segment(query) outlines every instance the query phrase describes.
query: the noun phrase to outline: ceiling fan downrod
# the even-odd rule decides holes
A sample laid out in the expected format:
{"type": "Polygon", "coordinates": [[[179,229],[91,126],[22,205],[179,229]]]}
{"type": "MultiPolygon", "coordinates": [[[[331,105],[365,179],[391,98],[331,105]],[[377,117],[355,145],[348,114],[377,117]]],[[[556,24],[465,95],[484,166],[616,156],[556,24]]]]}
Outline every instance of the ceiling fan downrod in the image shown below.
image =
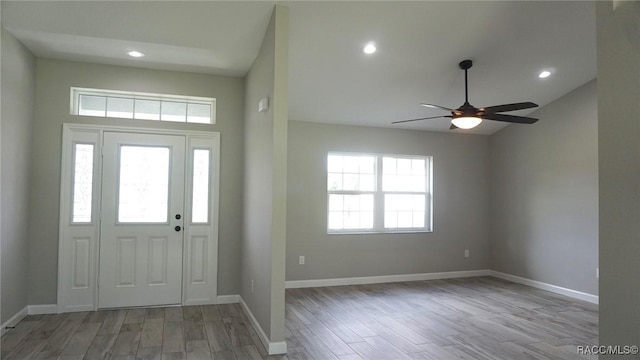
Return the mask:
{"type": "Polygon", "coordinates": [[[464,70],[465,76],[465,104],[469,105],[468,98],[468,69],[470,69],[471,68],[473,64],[472,60],[464,60],[459,63],[459,67],[463,70],[464,70]]]}

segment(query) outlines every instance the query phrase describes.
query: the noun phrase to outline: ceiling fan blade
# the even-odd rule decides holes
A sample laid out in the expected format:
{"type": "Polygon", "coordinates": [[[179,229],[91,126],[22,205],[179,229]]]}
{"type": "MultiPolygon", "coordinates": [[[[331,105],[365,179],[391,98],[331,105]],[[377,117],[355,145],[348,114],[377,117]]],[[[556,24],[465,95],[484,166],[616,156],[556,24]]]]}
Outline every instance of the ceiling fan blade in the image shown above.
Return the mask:
{"type": "Polygon", "coordinates": [[[458,129],[458,127],[452,123],[449,129],[452,130],[458,129]]]}
{"type": "Polygon", "coordinates": [[[522,102],[520,103],[516,103],[500,105],[486,107],[482,109],[487,113],[493,113],[513,111],[526,109],[538,107],[538,105],[534,103],[530,102],[522,102]]]}
{"type": "Polygon", "coordinates": [[[417,121],[430,119],[441,118],[452,118],[452,116],[432,116],[434,117],[429,117],[414,119],[404,120],[392,122],[392,124],[404,123],[409,122],[417,121]]]}
{"type": "Polygon", "coordinates": [[[535,123],[539,119],[528,117],[518,116],[502,114],[489,113],[482,115],[483,119],[514,123],[531,124],[535,123]]]}
{"type": "Polygon", "coordinates": [[[443,110],[448,111],[450,112],[454,110],[449,108],[437,105],[424,103],[422,103],[419,105],[430,108],[443,110]]]}

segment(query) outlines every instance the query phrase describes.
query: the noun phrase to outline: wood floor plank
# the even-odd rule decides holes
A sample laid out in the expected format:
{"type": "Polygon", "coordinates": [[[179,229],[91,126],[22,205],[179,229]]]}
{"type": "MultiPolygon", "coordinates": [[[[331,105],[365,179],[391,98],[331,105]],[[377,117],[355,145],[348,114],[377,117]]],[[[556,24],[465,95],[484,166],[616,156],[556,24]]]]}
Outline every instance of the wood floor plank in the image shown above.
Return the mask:
{"type": "Polygon", "coordinates": [[[2,357],[2,359],[11,360],[24,360],[33,358],[42,348],[45,344],[45,340],[41,339],[29,339],[31,340],[26,340],[20,343],[11,350],[7,355],[2,357]]]}
{"type": "Polygon", "coordinates": [[[215,353],[218,352],[232,351],[233,347],[231,340],[225,330],[225,326],[223,320],[208,322],[205,325],[206,335],[210,346],[211,352],[215,353]]]}
{"type": "Polygon", "coordinates": [[[123,323],[127,312],[126,310],[109,310],[98,332],[98,335],[105,335],[118,334],[123,323]]]}
{"type": "Polygon", "coordinates": [[[206,340],[205,330],[204,326],[204,322],[201,320],[184,320],[184,327],[185,337],[186,341],[191,341],[206,340]]]}
{"type": "Polygon", "coordinates": [[[235,305],[233,304],[220,304],[219,307],[220,312],[223,319],[234,318],[240,317],[237,309],[235,305]]]}
{"type": "Polygon", "coordinates": [[[204,322],[203,317],[203,315],[201,310],[201,306],[186,306],[182,308],[183,310],[183,317],[185,321],[191,321],[193,322],[200,323],[204,322]]]}
{"type": "Polygon", "coordinates": [[[185,352],[184,333],[184,328],[182,322],[164,322],[164,329],[162,341],[162,351],[163,355],[169,353],[185,352]]]}
{"type": "Polygon", "coordinates": [[[44,345],[36,356],[36,359],[41,359],[56,358],[61,355],[63,350],[75,332],[81,326],[84,317],[79,319],[77,316],[68,316],[55,330],[46,340],[44,345]]]}
{"type": "Polygon", "coordinates": [[[377,352],[381,353],[384,359],[399,359],[397,360],[406,359],[410,359],[407,355],[384,338],[380,336],[376,336],[374,337],[369,337],[365,338],[365,341],[374,348],[377,352]]]}
{"type": "Polygon", "coordinates": [[[142,308],[137,308],[135,309],[131,309],[127,310],[127,311],[123,324],[143,323],[147,313],[146,309],[142,308]]]}
{"type": "Polygon", "coordinates": [[[99,311],[95,311],[89,312],[87,316],[85,317],[84,322],[102,323],[107,316],[109,312],[108,310],[97,310],[99,311]]]}
{"type": "Polygon", "coordinates": [[[186,360],[187,358],[186,352],[182,351],[184,352],[165,353],[163,352],[161,359],[164,360],[186,360]]]}
{"type": "Polygon", "coordinates": [[[180,322],[184,321],[183,308],[181,307],[169,307],[165,308],[165,321],[168,322],[180,322]]]}
{"type": "Polygon", "coordinates": [[[234,352],[230,350],[226,351],[222,351],[212,353],[214,360],[237,360],[237,357],[236,357],[234,352]]]}
{"type": "Polygon", "coordinates": [[[380,324],[384,327],[398,334],[412,343],[417,345],[431,342],[429,339],[414,331],[409,327],[405,325],[402,321],[387,317],[383,317],[377,319],[380,324]]]}
{"type": "Polygon", "coordinates": [[[74,334],[71,338],[68,343],[65,347],[61,355],[80,355],[86,353],[102,324],[90,322],[91,323],[83,323],[74,334]]]}
{"type": "Polygon", "coordinates": [[[164,318],[149,318],[147,317],[144,323],[142,330],[139,348],[160,347],[162,346],[164,327],[164,318]]]}
{"type": "Polygon", "coordinates": [[[164,318],[165,316],[165,308],[148,308],[146,312],[146,318],[164,318]]]}
{"type": "Polygon", "coordinates": [[[372,323],[367,325],[380,336],[378,337],[384,338],[405,354],[418,353],[423,351],[421,348],[411,342],[400,334],[396,332],[390,328],[380,323],[372,323]]]}
{"type": "Polygon", "coordinates": [[[253,345],[253,340],[250,335],[247,329],[247,325],[241,321],[240,317],[234,317],[230,318],[223,320],[224,324],[224,328],[231,342],[234,347],[253,345]]]}
{"type": "Polygon", "coordinates": [[[161,360],[162,352],[161,346],[157,346],[153,347],[139,348],[136,355],[136,360],[161,360]]]}
{"type": "Polygon", "coordinates": [[[209,345],[207,340],[198,340],[194,341],[186,341],[186,354],[187,360],[213,360],[210,350],[209,345]]]}
{"type": "Polygon", "coordinates": [[[37,327],[29,332],[25,339],[46,339],[57,329],[67,316],[67,314],[49,314],[40,319],[38,323],[37,327]]]}
{"type": "Polygon", "coordinates": [[[363,358],[360,355],[356,354],[351,354],[347,355],[339,356],[339,360],[367,360],[363,358]]]}
{"type": "Polygon", "coordinates": [[[63,356],[61,356],[54,359],[58,360],[84,360],[86,356],[82,355],[65,355],[63,356]]]}
{"type": "Polygon", "coordinates": [[[321,342],[325,344],[332,352],[336,356],[353,354],[355,353],[351,347],[350,347],[344,342],[331,330],[322,323],[318,323],[314,324],[307,325],[307,326],[321,342]]]}
{"type": "Polygon", "coordinates": [[[435,344],[424,344],[418,345],[423,351],[417,356],[415,356],[416,359],[435,360],[449,360],[460,359],[453,354],[449,352],[443,347],[439,345],[435,344]]]}
{"type": "Polygon", "coordinates": [[[85,358],[87,359],[104,360],[111,359],[112,351],[118,335],[114,334],[108,334],[106,335],[96,335],[92,343],[86,353],[85,358]]]}
{"type": "Polygon", "coordinates": [[[255,345],[258,351],[263,358],[269,357],[265,348],[262,343],[260,338],[253,326],[251,326],[251,321],[248,317],[244,310],[241,307],[238,311],[241,320],[246,326],[247,331],[252,341],[253,345],[255,345]]]}
{"type": "Polygon", "coordinates": [[[263,359],[254,345],[242,345],[244,346],[240,346],[235,349],[236,358],[239,360],[261,360],[263,359]]]}
{"type": "Polygon", "coordinates": [[[135,355],[137,351],[142,335],[143,323],[129,323],[123,325],[120,332],[117,336],[115,343],[113,347],[113,355],[119,356],[124,355],[135,355]]]}
{"type": "Polygon", "coordinates": [[[297,337],[300,341],[302,345],[311,355],[314,359],[321,360],[327,359],[331,360],[338,359],[327,346],[323,343],[320,340],[315,334],[308,329],[301,329],[295,332],[297,337]]]}
{"type": "Polygon", "coordinates": [[[201,309],[203,315],[203,319],[205,322],[216,321],[222,320],[221,314],[217,305],[203,305],[201,309]]]}
{"type": "Polygon", "coordinates": [[[41,325],[42,320],[38,321],[22,321],[15,325],[15,327],[7,332],[0,340],[0,347],[2,359],[6,356],[19,344],[26,338],[30,336],[31,332],[36,329],[41,325]]]}
{"type": "MultiPolygon", "coordinates": [[[[290,359],[305,360],[314,360],[314,358],[308,353],[304,347],[288,347],[287,350],[287,355],[290,359]]],[[[353,358],[350,360],[362,360],[362,359],[358,357],[359,358],[353,358]]],[[[349,355],[344,355],[347,356],[353,356],[356,354],[351,354],[349,355]]],[[[338,358],[343,359],[343,356],[338,358]]],[[[349,359],[347,358],[345,357],[345,359],[349,359]]]]}

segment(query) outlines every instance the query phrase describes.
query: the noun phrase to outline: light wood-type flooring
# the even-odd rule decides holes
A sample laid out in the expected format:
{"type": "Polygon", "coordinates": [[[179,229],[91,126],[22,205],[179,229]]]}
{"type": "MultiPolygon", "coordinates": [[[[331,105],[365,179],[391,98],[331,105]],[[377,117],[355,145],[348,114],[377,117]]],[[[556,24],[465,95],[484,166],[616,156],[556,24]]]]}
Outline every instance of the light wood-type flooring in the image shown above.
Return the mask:
{"type": "Polygon", "coordinates": [[[540,290],[489,277],[367,285],[296,289],[286,290],[286,336],[288,352],[285,356],[267,356],[240,305],[218,305],[96,311],[80,313],[28,316],[2,338],[1,359],[216,359],[338,359],[342,360],[463,359],[481,360],[486,359],[593,359],[597,357],[579,355],[576,347],[597,345],[598,331],[598,310],[596,305],[540,290]]]}

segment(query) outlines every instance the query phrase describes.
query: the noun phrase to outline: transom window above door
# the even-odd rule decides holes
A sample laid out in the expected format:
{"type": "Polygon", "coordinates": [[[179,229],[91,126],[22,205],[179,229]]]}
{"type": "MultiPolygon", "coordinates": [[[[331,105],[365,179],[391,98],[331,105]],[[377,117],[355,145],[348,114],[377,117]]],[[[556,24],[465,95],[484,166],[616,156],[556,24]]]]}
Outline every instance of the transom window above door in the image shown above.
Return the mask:
{"type": "Polygon", "coordinates": [[[86,116],[135,119],[144,120],[212,124],[216,123],[216,99],[212,98],[185,96],[108,90],[71,87],[71,114],[75,115],[86,116]]]}

